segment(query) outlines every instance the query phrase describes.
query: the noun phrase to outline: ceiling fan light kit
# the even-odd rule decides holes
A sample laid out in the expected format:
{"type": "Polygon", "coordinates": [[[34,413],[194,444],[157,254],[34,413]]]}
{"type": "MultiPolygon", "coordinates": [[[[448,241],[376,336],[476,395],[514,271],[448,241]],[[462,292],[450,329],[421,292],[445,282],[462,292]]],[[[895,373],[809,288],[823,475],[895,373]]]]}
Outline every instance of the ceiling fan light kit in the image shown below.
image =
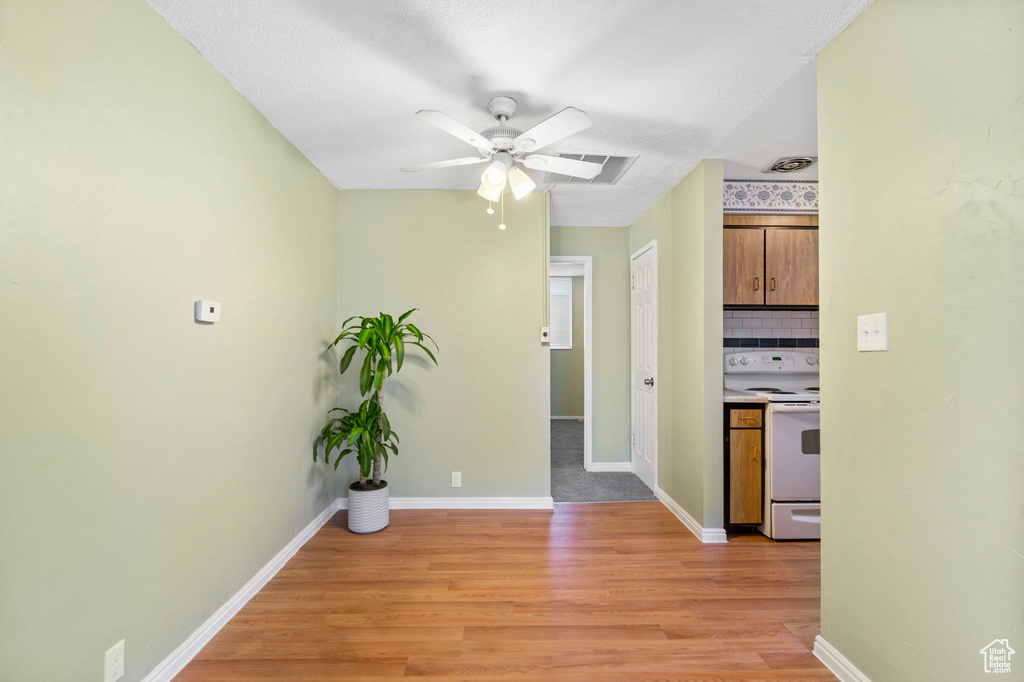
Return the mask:
{"type": "Polygon", "coordinates": [[[536,188],[536,184],[524,171],[517,167],[512,167],[508,173],[508,181],[513,194],[518,201],[536,188]]]}
{"type": "Polygon", "coordinates": [[[477,194],[490,202],[496,202],[500,201],[504,187],[504,181],[501,186],[490,186],[485,182],[481,182],[481,184],[477,191],[477,194]]]}
{"type": "Polygon", "coordinates": [[[403,171],[411,172],[490,162],[483,172],[477,194],[491,202],[499,201],[508,184],[518,201],[536,188],[536,184],[522,168],[535,169],[586,179],[595,178],[603,169],[603,164],[531,153],[592,126],[592,121],[586,113],[572,107],[566,108],[524,132],[506,125],[516,110],[517,104],[510,96],[493,97],[488,106],[499,126],[478,133],[440,111],[422,110],[415,115],[478,149],[482,157],[467,157],[412,166],[402,167],[403,171]]]}

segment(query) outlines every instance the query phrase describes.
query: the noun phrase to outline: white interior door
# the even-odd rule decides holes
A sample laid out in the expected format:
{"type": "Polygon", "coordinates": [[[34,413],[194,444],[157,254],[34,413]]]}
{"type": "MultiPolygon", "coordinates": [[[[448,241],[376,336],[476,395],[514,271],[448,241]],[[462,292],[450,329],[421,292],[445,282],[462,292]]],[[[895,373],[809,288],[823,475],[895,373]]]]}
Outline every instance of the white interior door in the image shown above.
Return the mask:
{"type": "Polygon", "coordinates": [[[632,432],[631,459],[633,472],[653,491],[657,483],[657,387],[656,383],[658,322],[657,313],[657,245],[653,242],[633,255],[631,266],[631,374],[632,432]]]}

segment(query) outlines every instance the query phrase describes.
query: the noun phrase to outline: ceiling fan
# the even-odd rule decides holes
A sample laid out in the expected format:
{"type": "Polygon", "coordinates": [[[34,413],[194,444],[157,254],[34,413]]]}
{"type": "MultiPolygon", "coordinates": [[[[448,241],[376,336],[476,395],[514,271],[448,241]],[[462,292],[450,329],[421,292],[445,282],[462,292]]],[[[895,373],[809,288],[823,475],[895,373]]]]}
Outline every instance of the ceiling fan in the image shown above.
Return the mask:
{"type": "Polygon", "coordinates": [[[490,162],[482,176],[478,194],[489,201],[498,202],[507,183],[516,199],[520,199],[535,188],[536,184],[520,167],[589,179],[596,177],[604,169],[602,164],[541,154],[533,152],[592,126],[592,121],[586,113],[573,107],[566,108],[524,132],[506,125],[518,107],[514,99],[503,95],[490,100],[488,107],[499,126],[478,133],[440,111],[424,110],[416,112],[417,116],[476,148],[480,155],[403,167],[402,171],[411,172],[490,162]]]}

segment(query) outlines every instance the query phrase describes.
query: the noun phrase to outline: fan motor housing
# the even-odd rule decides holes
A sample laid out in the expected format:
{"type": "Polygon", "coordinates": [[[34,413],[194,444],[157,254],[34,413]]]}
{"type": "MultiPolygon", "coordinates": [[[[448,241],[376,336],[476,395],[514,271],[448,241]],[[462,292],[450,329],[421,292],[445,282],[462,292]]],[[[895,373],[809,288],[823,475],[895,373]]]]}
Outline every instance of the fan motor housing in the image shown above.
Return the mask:
{"type": "Polygon", "coordinates": [[[491,141],[500,149],[508,150],[512,148],[513,141],[523,132],[514,128],[503,126],[493,128],[481,131],[481,135],[491,141]]]}

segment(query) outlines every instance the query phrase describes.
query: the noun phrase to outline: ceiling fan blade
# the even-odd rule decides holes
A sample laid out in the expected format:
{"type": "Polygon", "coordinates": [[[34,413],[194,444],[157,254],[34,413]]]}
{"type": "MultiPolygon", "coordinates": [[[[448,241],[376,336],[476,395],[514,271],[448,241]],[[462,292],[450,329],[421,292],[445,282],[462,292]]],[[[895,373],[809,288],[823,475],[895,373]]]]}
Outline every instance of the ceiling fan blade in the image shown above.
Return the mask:
{"type": "Polygon", "coordinates": [[[602,172],[603,168],[602,164],[546,155],[534,154],[525,157],[522,161],[523,165],[530,169],[539,170],[591,180],[602,172]]]}
{"type": "Polygon", "coordinates": [[[593,126],[590,116],[577,108],[569,107],[559,112],[519,135],[513,143],[513,147],[516,152],[523,153],[539,149],[593,126]]]}
{"type": "Polygon", "coordinates": [[[486,157],[464,157],[462,158],[454,159],[410,166],[404,166],[400,169],[405,172],[413,172],[458,166],[478,164],[491,160],[486,157]]]}
{"type": "Polygon", "coordinates": [[[416,115],[444,131],[484,151],[491,152],[494,148],[493,143],[468,127],[440,111],[428,110],[419,110],[416,115]]]}

